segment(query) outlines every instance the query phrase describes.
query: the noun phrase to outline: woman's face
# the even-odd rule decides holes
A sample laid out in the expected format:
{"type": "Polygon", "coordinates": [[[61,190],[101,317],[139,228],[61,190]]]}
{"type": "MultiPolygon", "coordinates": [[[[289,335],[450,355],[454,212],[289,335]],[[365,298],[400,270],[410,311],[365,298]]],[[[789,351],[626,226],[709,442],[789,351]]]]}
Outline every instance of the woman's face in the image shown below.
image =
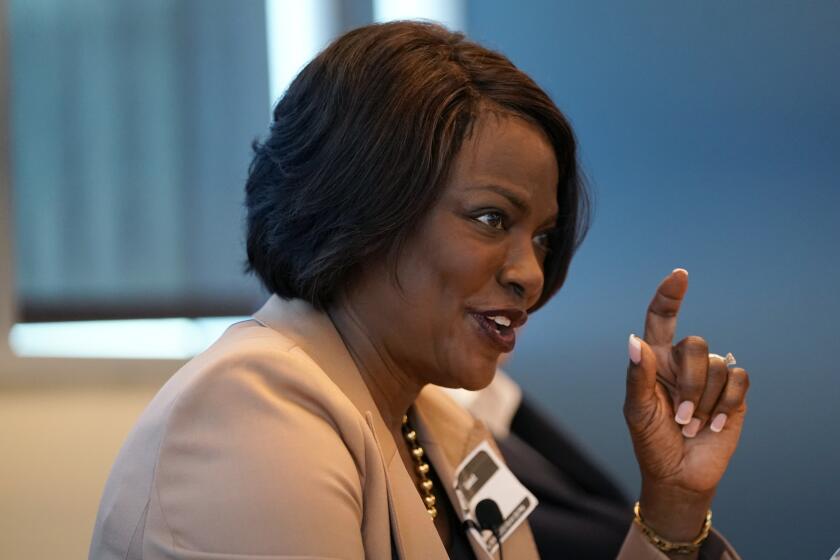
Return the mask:
{"type": "Polygon", "coordinates": [[[477,390],[492,381],[499,355],[513,349],[516,328],[526,319],[526,311],[538,301],[543,287],[543,264],[546,254],[547,232],[556,225],[558,168],[552,145],[539,127],[515,116],[484,111],[454,161],[454,167],[440,199],[408,241],[397,263],[398,286],[393,282],[384,265],[368,268],[355,292],[366,309],[365,327],[391,361],[421,382],[477,390]]]}

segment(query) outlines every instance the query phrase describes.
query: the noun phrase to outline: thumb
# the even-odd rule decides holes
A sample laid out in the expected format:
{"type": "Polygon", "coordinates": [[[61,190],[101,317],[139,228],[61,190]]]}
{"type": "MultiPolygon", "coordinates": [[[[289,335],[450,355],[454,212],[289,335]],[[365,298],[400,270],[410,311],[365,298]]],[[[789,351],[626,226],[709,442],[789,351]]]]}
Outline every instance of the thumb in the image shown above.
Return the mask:
{"type": "Polygon", "coordinates": [[[638,336],[631,334],[628,341],[629,362],[627,372],[627,383],[625,409],[645,410],[656,402],[657,364],[655,355],[650,347],[638,336]]]}

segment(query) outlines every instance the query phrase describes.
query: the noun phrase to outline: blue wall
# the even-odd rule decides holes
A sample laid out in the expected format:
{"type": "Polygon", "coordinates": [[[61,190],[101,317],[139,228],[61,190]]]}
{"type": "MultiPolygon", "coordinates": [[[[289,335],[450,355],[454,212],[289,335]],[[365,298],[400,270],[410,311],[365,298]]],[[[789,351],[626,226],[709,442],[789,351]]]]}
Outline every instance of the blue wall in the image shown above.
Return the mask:
{"type": "Polygon", "coordinates": [[[690,270],[690,285],[678,335],[701,334],[718,354],[732,351],[751,374],[750,408],[743,438],[714,504],[715,522],[746,558],[828,558],[840,544],[840,372],[838,367],[840,290],[840,70],[840,1],[632,2],[589,0],[585,2],[473,0],[469,3],[467,34],[503,52],[547,89],[574,124],[582,147],[582,159],[597,196],[595,223],[573,265],[569,281],[553,302],[530,321],[509,369],[623,483],[632,496],[637,492],[638,474],[622,416],[627,334],[642,331],[644,310],[660,278],[678,265],[690,270]]]}

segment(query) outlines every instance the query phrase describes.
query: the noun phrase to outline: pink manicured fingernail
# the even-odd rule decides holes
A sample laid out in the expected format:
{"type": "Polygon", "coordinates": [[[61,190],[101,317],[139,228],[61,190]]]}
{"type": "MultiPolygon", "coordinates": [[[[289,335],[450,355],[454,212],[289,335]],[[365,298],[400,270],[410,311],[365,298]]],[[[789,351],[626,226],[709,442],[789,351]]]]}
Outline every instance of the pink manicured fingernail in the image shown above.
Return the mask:
{"type": "Polygon", "coordinates": [[[722,431],[723,427],[724,427],[728,417],[725,413],[719,413],[713,420],[709,428],[714,432],[718,432],[722,431]]]}
{"type": "Polygon", "coordinates": [[[679,406],[676,413],[675,417],[675,421],[679,424],[683,425],[687,425],[690,421],[692,417],[695,407],[694,403],[690,401],[683,401],[679,406]]]}
{"type": "Polygon", "coordinates": [[[700,428],[701,424],[701,420],[697,418],[693,418],[687,425],[683,427],[682,432],[683,435],[688,438],[692,438],[696,436],[700,428]]]}
{"type": "Polygon", "coordinates": [[[687,275],[688,275],[688,271],[686,269],[682,268],[675,268],[672,272],[672,274],[676,273],[681,271],[687,275]]]}
{"type": "Polygon", "coordinates": [[[629,336],[628,347],[628,351],[630,359],[633,363],[638,365],[641,360],[641,346],[639,338],[636,335],[632,334],[629,336]]]}

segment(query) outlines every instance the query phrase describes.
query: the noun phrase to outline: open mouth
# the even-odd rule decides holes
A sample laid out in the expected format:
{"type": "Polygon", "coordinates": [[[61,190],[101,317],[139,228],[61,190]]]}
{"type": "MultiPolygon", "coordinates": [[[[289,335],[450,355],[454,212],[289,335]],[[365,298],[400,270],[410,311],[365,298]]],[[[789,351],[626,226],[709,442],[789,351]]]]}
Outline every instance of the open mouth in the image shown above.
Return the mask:
{"type": "Polygon", "coordinates": [[[487,320],[491,322],[491,326],[492,326],[502,333],[507,332],[507,330],[511,329],[511,320],[507,317],[501,315],[489,316],[483,315],[487,320]]]}
{"type": "Polygon", "coordinates": [[[513,321],[509,316],[490,313],[480,313],[474,312],[470,314],[475,318],[481,332],[486,340],[497,350],[504,353],[511,352],[515,345],[516,334],[513,321]]]}

